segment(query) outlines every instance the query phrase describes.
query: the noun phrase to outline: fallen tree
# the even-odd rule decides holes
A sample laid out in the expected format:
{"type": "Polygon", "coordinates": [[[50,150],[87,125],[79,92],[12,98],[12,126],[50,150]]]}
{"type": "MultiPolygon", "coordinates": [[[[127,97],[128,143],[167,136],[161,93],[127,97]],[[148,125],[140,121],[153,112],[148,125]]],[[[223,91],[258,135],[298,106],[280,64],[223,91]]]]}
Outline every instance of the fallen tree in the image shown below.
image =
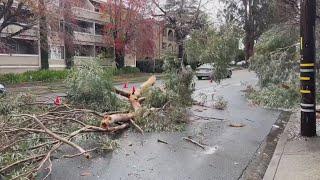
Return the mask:
{"type": "MultiPolygon", "coordinates": [[[[71,155],[63,155],[64,158],[70,158],[78,156],[82,156],[88,159],[91,158],[90,152],[96,150],[97,148],[86,149],[77,144],[75,139],[85,134],[100,133],[116,133],[127,128],[131,125],[143,134],[143,130],[134,122],[139,110],[142,106],[141,104],[145,98],[141,95],[147,92],[155,84],[156,80],[155,76],[152,76],[144,83],[134,92],[129,92],[114,88],[114,92],[126,98],[131,105],[133,111],[118,111],[101,113],[94,110],[76,108],[69,104],[64,104],[52,107],[53,104],[45,102],[31,102],[36,98],[32,98],[28,95],[21,95],[22,100],[17,103],[19,107],[25,107],[25,105],[41,108],[48,107],[42,114],[31,113],[29,114],[25,113],[21,114],[17,113],[11,114],[8,118],[15,121],[0,123],[0,130],[1,143],[0,154],[5,157],[9,151],[14,151],[22,143],[29,142],[33,145],[28,145],[26,151],[33,151],[31,158],[26,152],[26,157],[12,162],[4,162],[0,169],[0,174],[7,175],[16,168],[24,166],[33,162],[34,166],[27,171],[19,172],[17,176],[11,178],[18,179],[23,177],[32,178],[34,174],[44,169],[48,170],[46,177],[51,173],[52,167],[51,157],[62,145],[67,145],[78,151],[71,155]],[[27,137],[36,135],[39,139],[46,138],[45,142],[38,142],[34,143],[27,137]],[[96,118],[101,123],[94,123],[97,125],[89,124],[88,119],[96,118]],[[61,128],[68,124],[69,128],[61,128]],[[70,129],[76,129],[71,132],[70,129]]],[[[16,109],[9,107],[8,111],[16,112],[16,109]]]]}
{"type": "Polygon", "coordinates": [[[53,156],[59,158],[70,158],[79,156],[88,159],[92,157],[92,151],[104,151],[103,145],[108,151],[114,142],[109,135],[120,132],[130,127],[132,127],[141,133],[153,131],[173,131],[182,130],[187,121],[186,107],[184,99],[190,96],[190,89],[189,82],[191,74],[186,74],[176,71],[168,77],[170,83],[165,83],[165,88],[155,87],[156,77],[152,76],[138,88],[134,91],[129,92],[112,86],[112,82],[106,78],[102,69],[94,65],[87,64],[72,73],[66,83],[68,87],[68,96],[56,105],[52,100],[44,102],[39,101],[32,95],[28,93],[16,94],[7,94],[0,97],[0,113],[4,117],[0,119],[0,174],[11,179],[27,178],[32,179],[39,171],[47,173],[44,178],[48,177],[52,170],[52,164],[51,160],[53,156]],[[63,146],[72,148],[71,154],[64,154],[66,151],[57,151],[63,146]],[[87,141],[95,143],[95,144],[88,146],[87,141]],[[183,81],[189,80],[186,84],[183,81]]]}
{"type": "MultiPolygon", "coordinates": [[[[145,98],[140,96],[143,96],[141,95],[147,93],[151,86],[152,87],[156,82],[156,78],[155,76],[151,76],[148,80],[141,85],[139,89],[134,92],[129,92],[122,90],[118,89],[114,87],[115,92],[120,95],[126,97],[130,103],[134,111],[129,113],[124,114],[122,113],[110,115],[105,115],[101,123],[101,127],[103,128],[107,128],[114,124],[121,122],[123,123],[134,122],[136,114],[142,106],[141,107],[141,103],[145,98]]],[[[137,128],[140,129],[142,128],[137,128]]]]}

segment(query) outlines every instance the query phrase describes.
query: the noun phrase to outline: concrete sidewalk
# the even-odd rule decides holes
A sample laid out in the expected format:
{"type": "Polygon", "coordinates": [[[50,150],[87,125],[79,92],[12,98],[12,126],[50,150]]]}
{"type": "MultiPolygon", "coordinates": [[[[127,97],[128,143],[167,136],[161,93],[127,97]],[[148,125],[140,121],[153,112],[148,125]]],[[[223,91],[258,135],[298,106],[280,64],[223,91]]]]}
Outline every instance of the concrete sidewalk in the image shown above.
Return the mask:
{"type": "MultiPolygon", "coordinates": [[[[300,129],[300,113],[293,113],[284,131],[279,140],[271,161],[266,172],[264,176],[264,180],[320,180],[320,137],[310,138],[304,138],[299,135],[300,129]]],[[[319,120],[318,123],[318,135],[320,135],[319,129],[319,120]]]]}

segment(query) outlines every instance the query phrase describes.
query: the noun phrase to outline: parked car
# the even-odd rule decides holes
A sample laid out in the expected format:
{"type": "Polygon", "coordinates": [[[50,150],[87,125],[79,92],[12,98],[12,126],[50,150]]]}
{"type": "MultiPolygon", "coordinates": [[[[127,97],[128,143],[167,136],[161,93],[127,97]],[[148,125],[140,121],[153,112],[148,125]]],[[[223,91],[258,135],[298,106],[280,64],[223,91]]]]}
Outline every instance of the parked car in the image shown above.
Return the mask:
{"type": "Polygon", "coordinates": [[[238,66],[242,66],[246,65],[247,62],[245,61],[240,61],[235,64],[238,66]]]}
{"type": "Polygon", "coordinates": [[[0,84],[0,94],[2,94],[6,92],[6,90],[4,86],[5,85],[0,84]]]}
{"type": "MultiPolygon", "coordinates": [[[[196,69],[196,75],[199,80],[203,79],[204,78],[212,78],[212,76],[214,69],[214,64],[206,63],[208,64],[204,64],[200,66],[196,69]]],[[[229,68],[228,67],[228,72],[226,76],[226,78],[231,78],[232,74],[232,70],[229,68]]]]}

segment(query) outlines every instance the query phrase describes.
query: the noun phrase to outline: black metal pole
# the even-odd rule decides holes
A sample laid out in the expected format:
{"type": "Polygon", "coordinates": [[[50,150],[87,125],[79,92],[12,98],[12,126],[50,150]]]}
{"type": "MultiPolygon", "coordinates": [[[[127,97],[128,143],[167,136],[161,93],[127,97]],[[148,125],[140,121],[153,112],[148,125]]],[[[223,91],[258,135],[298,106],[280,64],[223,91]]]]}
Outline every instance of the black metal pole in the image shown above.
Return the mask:
{"type": "Polygon", "coordinates": [[[315,40],[315,29],[316,7],[316,0],[302,0],[301,7],[301,27],[300,31],[301,35],[301,52],[300,75],[301,88],[300,92],[302,96],[301,103],[301,135],[309,137],[316,136],[316,108],[315,75],[315,40]]]}

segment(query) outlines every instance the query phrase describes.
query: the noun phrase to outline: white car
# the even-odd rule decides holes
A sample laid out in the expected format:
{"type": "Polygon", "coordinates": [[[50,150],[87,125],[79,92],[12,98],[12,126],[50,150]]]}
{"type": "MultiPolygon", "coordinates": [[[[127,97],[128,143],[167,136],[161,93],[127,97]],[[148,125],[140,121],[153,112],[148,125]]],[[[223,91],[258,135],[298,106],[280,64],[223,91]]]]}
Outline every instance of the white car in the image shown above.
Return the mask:
{"type": "Polygon", "coordinates": [[[246,65],[246,61],[240,61],[236,63],[237,66],[241,66],[246,65]]]}
{"type": "MultiPolygon", "coordinates": [[[[196,75],[199,80],[203,79],[204,78],[212,78],[212,76],[214,69],[214,64],[206,63],[208,64],[204,64],[200,66],[196,69],[196,75]]],[[[226,78],[231,78],[232,72],[232,70],[230,69],[228,69],[228,75],[227,73],[226,78]]]]}

